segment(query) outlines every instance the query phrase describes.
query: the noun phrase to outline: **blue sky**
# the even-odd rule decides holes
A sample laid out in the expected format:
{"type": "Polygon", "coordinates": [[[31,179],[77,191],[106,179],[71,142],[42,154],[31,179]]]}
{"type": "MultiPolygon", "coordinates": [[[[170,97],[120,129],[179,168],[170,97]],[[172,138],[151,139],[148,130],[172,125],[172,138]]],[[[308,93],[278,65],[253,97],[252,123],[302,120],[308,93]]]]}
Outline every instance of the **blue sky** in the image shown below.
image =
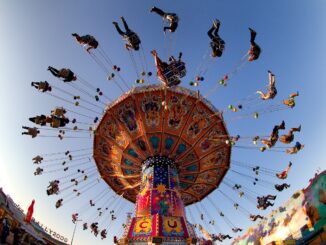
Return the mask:
{"type": "MultiPolygon", "coordinates": [[[[260,104],[267,106],[280,101],[292,92],[299,91],[300,95],[297,99],[297,105],[294,109],[276,112],[263,115],[257,121],[252,118],[232,121],[237,114],[226,113],[225,118],[229,132],[233,135],[246,135],[269,134],[274,124],[279,124],[283,118],[288,128],[302,125],[302,132],[295,137],[307,146],[299,154],[290,156],[277,152],[263,152],[235,148],[232,153],[232,159],[265,166],[272,169],[280,170],[285,168],[290,159],[294,164],[288,180],[292,188],[279,194],[275,206],[284,203],[295,190],[305,187],[317,168],[325,169],[325,152],[322,141],[325,137],[325,69],[326,40],[325,21],[326,4],[323,0],[307,1],[290,0],[262,1],[257,0],[243,1],[196,1],[133,1],[129,0],[111,1],[46,1],[38,0],[24,1],[0,1],[0,85],[1,114],[0,129],[1,142],[0,153],[0,184],[23,208],[27,208],[32,199],[36,198],[35,217],[70,239],[73,229],[70,216],[74,210],[83,208],[90,196],[82,197],[56,210],[54,204],[57,197],[47,197],[45,191],[48,181],[59,174],[33,177],[35,167],[30,159],[39,154],[92,147],[91,138],[67,139],[61,141],[56,138],[37,138],[21,137],[21,125],[32,125],[27,118],[39,114],[47,114],[56,106],[66,106],[66,103],[44,94],[39,93],[30,86],[31,81],[47,80],[56,86],[75,93],[70,87],[65,86],[53,78],[45,69],[50,65],[57,67],[68,67],[97,87],[101,87],[106,95],[113,99],[118,97],[121,93],[117,87],[106,80],[106,75],[88,54],[82,50],[71,37],[71,33],[92,34],[99,40],[101,46],[114,62],[122,68],[122,74],[131,86],[136,78],[128,52],[124,50],[123,42],[114,29],[112,21],[119,21],[120,15],[125,17],[131,29],[135,30],[141,38],[148,64],[154,73],[154,68],[150,50],[156,49],[163,59],[167,59],[169,44],[175,56],[180,50],[187,65],[188,74],[183,80],[183,85],[189,87],[188,82],[194,78],[196,69],[203,61],[203,56],[209,50],[207,32],[214,18],[219,18],[221,22],[219,34],[226,42],[226,48],[222,57],[214,61],[205,75],[205,81],[199,88],[203,95],[212,89],[218,79],[235,66],[246,52],[249,46],[249,35],[248,26],[254,28],[258,34],[256,39],[263,51],[259,60],[246,65],[230,82],[226,88],[220,88],[209,98],[217,108],[224,109],[230,104],[252,95],[259,89],[264,89],[267,83],[267,69],[272,70],[276,75],[276,80],[279,93],[274,102],[260,104]],[[170,42],[169,35],[164,37],[162,29],[162,21],[159,17],[149,13],[149,9],[155,5],[165,10],[178,13],[180,18],[180,26],[170,42]]],[[[216,192],[210,196],[219,207],[225,207],[225,213],[233,223],[245,228],[251,225],[250,221],[233,210],[228,200],[216,192]]],[[[79,229],[75,238],[75,244],[100,244],[104,242],[90,234],[79,229]]],[[[120,223],[113,224],[109,234],[120,234],[120,223]]],[[[89,193],[93,194],[100,193],[106,185],[101,183],[89,193]]],[[[218,220],[223,233],[230,232],[223,220],[218,220]]],[[[243,201],[244,208],[255,212],[254,205],[243,201]]],[[[200,220],[195,207],[189,207],[196,220],[200,220]]],[[[221,190],[229,193],[235,200],[237,196],[222,185],[221,190]]],[[[119,204],[126,204],[125,212],[133,207],[126,201],[121,200],[119,204]]],[[[238,176],[231,173],[227,176],[235,181],[241,182],[238,176]]],[[[272,191],[255,187],[257,191],[265,194],[272,191]]],[[[55,135],[54,131],[43,131],[48,135],[55,135]]],[[[202,203],[212,210],[207,200],[202,203]]],[[[121,214],[120,221],[124,221],[124,214],[121,214]]],[[[93,216],[92,211],[84,216],[93,216]]],[[[251,188],[252,183],[243,184],[251,188]]],[[[88,137],[86,133],[78,136],[88,137]]],[[[215,212],[210,213],[218,219],[215,212]]]]}

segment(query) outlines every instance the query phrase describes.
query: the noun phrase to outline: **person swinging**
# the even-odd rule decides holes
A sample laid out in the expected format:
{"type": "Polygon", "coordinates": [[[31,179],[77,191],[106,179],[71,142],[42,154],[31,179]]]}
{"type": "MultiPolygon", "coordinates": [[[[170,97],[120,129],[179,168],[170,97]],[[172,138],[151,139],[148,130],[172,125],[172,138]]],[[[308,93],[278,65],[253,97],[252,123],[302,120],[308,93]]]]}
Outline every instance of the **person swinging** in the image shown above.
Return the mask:
{"type": "Polygon", "coordinates": [[[277,90],[275,84],[275,75],[270,71],[268,71],[269,77],[269,85],[267,93],[263,93],[262,91],[257,91],[256,93],[260,94],[261,99],[263,100],[274,99],[277,94],[277,90]]]}
{"type": "Polygon", "coordinates": [[[260,55],[261,51],[261,49],[258,44],[255,43],[255,39],[257,34],[252,28],[249,28],[250,33],[251,37],[250,38],[250,42],[251,46],[248,52],[249,58],[248,56],[248,61],[250,62],[258,59],[260,55]]]}
{"type": "Polygon", "coordinates": [[[261,140],[262,144],[266,145],[266,147],[270,148],[274,146],[279,138],[279,133],[277,132],[281,129],[284,130],[285,128],[285,123],[283,120],[282,123],[279,125],[275,125],[271,134],[269,138],[270,139],[263,139],[261,140]]]}
{"type": "Polygon", "coordinates": [[[294,93],[290,94],[288,99],[284,100],[283,99],[283,104],[291,108],[294,108],[295,106],[295,100],[294,98],[298,96],[299,96],[299,92],[294,93]]]}
{"type": "Polygon", "coordinates": [[[76,33],[72,33],[72,36],[75,37],[76,41],[81,45],[83,46],[87,46],[86,50],[89,54],[91,49],[95,49],[97,48],[99,43],[98,42],[93,36],[89,35],[80,36],[76,33]]]}
{"type": "Polygon", "coordinates": [[[212,49],[212,53],[211,56],[214,57],[221,57],[225,47],[225,43],[223,39],[222,40],[218,34],[218,33],[220,25],[220,22],[217,18],[213,23],[212,27],[209,30],[207,34],[211,40],[210,45],[212,49]]]}
{"type": "Polygon", "coordinates": [[[304,148],[304,145],[299,142],[296,142],[295,146],[291,147],[290,149],[286,149],[286,153],[289,154],[295,154],[297,153],[304,148]]]}
{"type": "Polygon", "coordinates": [[[77,78],[73,72],[69,69],[65,68],[58,70],[57,69],[50,66],[49,65],[48,69],[52,74],[52,75],[56,77],[64,79],[63,80],[63,82],[71,82],[77,80],[77,78]]]}
{"type": "Polygon", "coordinates": [[[171,33],[174,32],[175,32],[178,26],[179,19],[177,15],[178,14],[172,13],[167,13],[160,9],[154,6],[154,7],[151,8],[150,12],[153,12],[157,14],[162,17],[162,18],[170,23],[171,24],[167,27],[165,27],[163,28],[164,34],[168,29],[171,33]]]}
{"type": "Polygon", "coordinates": [[[276,173],[276,177],[279,179],[282,179],[283,180],[287,178],[288,176],[288,174],[291,168],[292,164],[292,162],[289,162],[288,166],[285,170],[280,173],[276,173]]]}
{"type": "Polygon", "coordinates": [[[52,91],[52,87],[50,85],[47,81],[42,81],[38,82],[31,82],[31,86],[32,86],[41,92],[50,92],[52,91]]]}
{"type": "Polygon", "coordinates": [[[301,124],[300,126],[296,128],[292,128],[290,129],[288,134],[282,135],[280,138],[280,142],[284,143],[285,144],[290,144],[294,139],[294,132],[300,132],[301,130],[301,124]]]}
{"type": "Polygon", "coordinates": [[[117,22],[112,22],[115,27],[117,31],[127,42],[126,46],[124,47],[128,50],[132,49],[136,51],[138,51],[140,47],[140,43],[141,43],[140,39],[136,33],[130,29],[127,23],[124,18],[125,17],[120,17],[125,29],[125,32],[122,31],[119,26],[117,22]]]}

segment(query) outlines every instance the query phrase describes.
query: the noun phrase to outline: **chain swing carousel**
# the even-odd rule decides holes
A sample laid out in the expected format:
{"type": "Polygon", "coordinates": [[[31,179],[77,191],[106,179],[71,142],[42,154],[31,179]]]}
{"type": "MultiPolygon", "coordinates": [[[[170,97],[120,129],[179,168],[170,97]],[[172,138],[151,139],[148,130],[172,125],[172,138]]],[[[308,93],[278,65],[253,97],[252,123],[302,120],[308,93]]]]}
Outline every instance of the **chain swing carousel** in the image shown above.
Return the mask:
{"type": "Polygon", "coordinates": [[[204,100],[193,91],[180,87],[167,88],[163,85],[155,85],[138,87],[122,96],[115,102],[108,107],[96,130],[94,141],[94,158],[102,178],[113,190],[128,200],[136,204],[135,216],[130,221],[124,237],[128,242],[147,241],[182,242],[195,243],[196,237],[192,227],[187,221],[184,206],[192,204],[200,201],[217,188],[229,168],[231,147],[223,142],[229,137],[222,117],[208,101],[204,100]],[[166,102],[166,107],[162,106],[162,102],[166,102]]]}
{"type": "MultiPolygon", "coordinates": [[[[224,89],[232,78],[249,62],[258,59],[261,50],[254,40],[257,33],[251,29],[251,47],[248,54],[232,70],[225,74],[204,97],[197,91],[180,86],[181,80],[186,74],[186,65],[181,60],[182,52],[177,61],[172,55],[168,63],[160,60],[156,51],[152,51],[160,84],[151,81],[152,73],[148,71],[146,56],[138,35],[129,29],[125,19],[121,18],[126,32],[121,31],[117,22],[113,22],[118,32],[127,42],[126,47],[137,76],[136,86],[130,87],[120,71],[94,37],[90,35],[82,36],[72,33],[78,43],[82,45],[92,58],[108,77],[124,94],[114,100],[110,99],[102,89],[66,68],[59,70],[49,66],[49,71],[67,85],[69,89],[46,82],[32,82],[32,86],[38,90],[66,103],[67,107],[58,107],[51,111],[51,115],[39,115],[28,119],[40,127],[22,127],[28,131],[23,133],[35,137],[57,137],[64,142],[70,139],[92,139],[92,147],[61,152],[37,155],[32,162],[38,165],[34,175],[53,174],[57,177],[49,183],[47,195],[61,195],[55,205],[57,209],[82,195],[90,190],[94,190],[95,196],[84,206],[71,214],[73,223],[83,220],[83,230],[89,229],[97,237],[99,233],[102,239],[107,238],[107,233],[114,221],[121,218],[125,199],[135,204],[134,210],[127,215],[127,220],[123,225],[123,232],[111,231],[109,237],[117,244],[210,244],[216,241],[222,242],[232,237],[219,227],[216,221],[215,212],[234,234],[243,230],[235,225],[212,199],[213,191],[218,189],[218,193],[238,211],[253,222],[265,218],[240,204],[245,199],[259,209],[263,210],[273,205],[270,200],[275,200],[276,196],[270,195],[262,196],[244,182],[238,183],[243,179],[270,190],[282,191],[291,186],[286,183],[280,184],[275,183],[275,179],[282,180],[286,179],[292,163],[282,172],[252,163],[247,163],[231,159],[231,151],[237,148],[263,151],[273,151],[295,154],[305,146],[298,142],[292,147],[275,146],[276,142],[288,144],[294,140],[294,132],[299,132],[301,127],[291,128],[289,134],[282,135],[279,140],[278,130],[285,130],[285,121],[273,128],[271,135],[233,136],[229,134],[223,115],[227,113],[238,114],[234,119],[251,118],[257,120],[261,114],[274,112],[295,107],[294,99],[300,93],[294,93],[287,99],[276,105],[266,104],[266,100],[274,99],[277,93],[275,85],[275,76],[269,71],[270,84],[268,92],[257,91],[260,95],[251,95],[239,101],[238,105],[229,105],[225,110],[218,110],[207,100],[207,96],[219,88],[224,89]],[[237,194],[240,200],[235,200],[219,187],[221,183],[237,194]],[[186,206],[193,205],[198,210],[197,204],[202,205],[195,219],[190,211],[186,213],[186,206]],[[215,209],[209,212],[202,202],[203,198],[208,200],[215,209]],[[230,173],[239,177],[224,177],[230,173]],[[266,107],[258,106],[263,101],[266,107]],[[89,216],[88,210],[93,210],[89,216]],[[140,72],[137,64],[141,65],[140,72]],[[133,56],[137,52],[139,56],[133,56]]],[[[209,33],[211,39],[212,57],[206,56],[189,85],[195,87],[201,84],[208,69],[216,58],[221,56],[224,49],[224,42],[218,35],[219,21],[215,21],[209,33]]],[[[169,37],[176,30],[178,19],[176,14],[163,12],[154,7],[150,12],[156,12],[169,22],[170,30],[169,37]]]]}

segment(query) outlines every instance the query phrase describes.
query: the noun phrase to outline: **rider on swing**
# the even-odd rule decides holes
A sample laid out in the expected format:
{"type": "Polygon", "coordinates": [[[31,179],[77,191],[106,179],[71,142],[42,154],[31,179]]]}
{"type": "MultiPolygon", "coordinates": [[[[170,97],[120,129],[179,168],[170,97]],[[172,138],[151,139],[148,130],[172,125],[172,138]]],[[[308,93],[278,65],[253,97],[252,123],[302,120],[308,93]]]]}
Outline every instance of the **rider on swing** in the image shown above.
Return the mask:
{"type": "Polygon", "coordinates": [[[136,51],[139,50],[140,44],[141,42],[137,34],[131,30],[129,28],[124,18],[125,17],[120,17],[124,26],[125,30],[125,32],[122,31],[119,26],[117,22],[112,22],[114,26],[115,26],[117,31],[127,42],[127,43],[125,46],[127,50],[128,50],[132,49],[136,51]]]}
{"type": "Polygon", "coordinates": [[[155,50],[151,51],[151,52],[154,57],[155,61],[155,66],[156,64],[158,78],[167,86],[169,87],[178,85],[181,82],[179,78],[183,77],[186,73],[185,68],[185,63],[181,61],[182,53],[179,54],[178,60],[176,60],[172,55],[169,59],[169,63],[164,62],[158,57],[157,52],[155,50]]]}

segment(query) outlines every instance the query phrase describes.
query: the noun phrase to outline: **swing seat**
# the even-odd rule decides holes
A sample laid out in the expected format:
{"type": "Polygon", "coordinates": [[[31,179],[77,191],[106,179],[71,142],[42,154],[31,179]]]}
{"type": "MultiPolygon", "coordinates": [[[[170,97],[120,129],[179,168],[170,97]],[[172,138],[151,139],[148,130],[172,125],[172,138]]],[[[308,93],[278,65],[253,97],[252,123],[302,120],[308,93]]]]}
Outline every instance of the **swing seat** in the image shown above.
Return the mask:
{"type": "Polygon", "coordinates": [[[169,83],[167,84],[169,87],[176,86],[181,82],[178,77],[174,76],[170,79],[166,81],[169,83]]]}
{"type": "Polygon", "coordinates": [[[178,69],[179,77],[181,78],[185,76],[186,75],[186,71],[185,64],[184,62],[177,62],[176,67],[177,71],[178,69]]]}
{"type": "Polygon", "coordinates": [[[184,77],[186,75],[186,71],[185,64],[184,62],[171,62],[168,66],[163,72],[164,76],[169,77],[167,76],[172,76],[171,73],[174,75],[176,75],[180,78],[184,77]]]}
{"type": "Polygon", "coordinates": [[[167,86],[172,87],[170,86],[175,86],[179,84],[180,84],[180,82],[178,74],[174,73],[173,70],[170,70],[169,67],[163,71],[163,76],[161,77],[159,77],[161,81],[163,81],[167,86]]]}
{"type": "Polygon", "coordinates": [[[167,81],[167,85],[170,86],[175,86],[181,83],[180,78],[184,77],[186,74],[186,70],[184,62],[171,62],[165,70],[164,68],[163,75],[163,80],[167,81]]]}

